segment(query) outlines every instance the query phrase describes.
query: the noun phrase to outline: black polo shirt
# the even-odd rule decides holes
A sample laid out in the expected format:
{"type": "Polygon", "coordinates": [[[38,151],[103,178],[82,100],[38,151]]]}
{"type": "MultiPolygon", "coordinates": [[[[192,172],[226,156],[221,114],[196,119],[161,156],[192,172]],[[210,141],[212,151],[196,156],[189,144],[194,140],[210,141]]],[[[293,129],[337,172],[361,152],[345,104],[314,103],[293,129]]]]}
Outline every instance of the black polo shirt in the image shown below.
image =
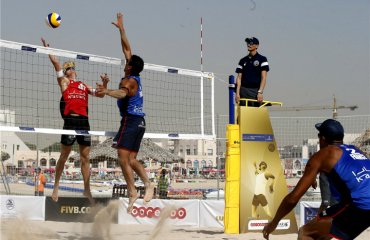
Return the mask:
{"type": "Polygon", "coordinates": [[[264,71],[268,72],[269,70],[269,65],[266,57],[257,53],[253,56],[248,55],[240,60],[238,65],[236,69],[236,73],[242,73],[241,84],[242,87],[249,88],[258,88],[260,87],[261,77],[261,72],[264,71]]]}

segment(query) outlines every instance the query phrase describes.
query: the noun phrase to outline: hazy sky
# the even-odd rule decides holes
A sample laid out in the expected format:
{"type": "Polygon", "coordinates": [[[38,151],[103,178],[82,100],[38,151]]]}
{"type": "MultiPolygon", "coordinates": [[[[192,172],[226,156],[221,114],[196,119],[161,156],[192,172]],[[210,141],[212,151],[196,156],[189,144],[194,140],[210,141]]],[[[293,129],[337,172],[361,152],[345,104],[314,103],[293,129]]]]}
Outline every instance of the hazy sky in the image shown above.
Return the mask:
{"type": "MultiPolygon", "coordinates": [[[[359,114],[370,114],[370,0],[347,1],[341,0],[263,0],[141,0],[48,0],[1,0],[1,39],[31,44],[40,45],[40,36],[44,37],[56,48],[118,58],[122,58],[118,30],[110,23],[116,19],[116,12],[123,12],[128,36],[134,53],[142,56],[146,62],[156,64],[191,69],[200,70],[200,18],[203,17],[203,70],[216,73],[216,113],[227,114],[227,83],[229,75],[234,74],[238,61],[248,53],[244,40],[248,36],[256,36],[260,41],[259,52],[268,58],[270,66],[265,93],[265,99],[283,102],[285,106],[311,106],[332,105],[332,94],[337,96],[338,105],[358,105],[359,109],[354,112],[343,110],[340,115],[359,114]],[[62,25],[57,29],[48,28],[44,22],[45,16],[52,11],[58,12],[62,18],[62,25]]],[[[330,110],[319,113],[331,116],[330,110]]],[[[274,112],[277,116],[284,113],[274,112]]],[[[312,115],[306,111],[304,115],[312,115]]]]}

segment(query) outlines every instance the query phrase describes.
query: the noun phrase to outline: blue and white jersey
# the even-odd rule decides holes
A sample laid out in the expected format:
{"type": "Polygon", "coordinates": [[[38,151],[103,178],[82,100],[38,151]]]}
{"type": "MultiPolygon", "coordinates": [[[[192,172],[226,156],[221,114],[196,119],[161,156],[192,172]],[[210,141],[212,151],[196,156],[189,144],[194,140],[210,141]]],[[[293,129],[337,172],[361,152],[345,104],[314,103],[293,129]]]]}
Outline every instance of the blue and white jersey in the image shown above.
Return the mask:
{"type": "Polygon", "coordinates": [[[126,97],[122,99],[118,99],[117,101],[118,109],[119,107],[121,117],[123,117],[128,114],[130,115],[134,115],[143,117],[146,115],[143,111],[143,95],[142,90],[141,81],[139,76],[128,76],[127,78],[132,78],[136,80],[138,85],[138,89],[135,95],[131,97],[127,96],[126,97]]]}
{"type": "Polygon", "coordinates": [[[357,207],[361,209],[370,210],[370,159],[365,156],[362,152],[352,145],[346,145],[344,144],[339,146],[342,149],[343,153],[341,157],[335,165],[330,174],[328,174],[329,179],[332,190],[332,194],[336,194],[336,198],[341,200],[345,202],[350,201],[357,207]]]}

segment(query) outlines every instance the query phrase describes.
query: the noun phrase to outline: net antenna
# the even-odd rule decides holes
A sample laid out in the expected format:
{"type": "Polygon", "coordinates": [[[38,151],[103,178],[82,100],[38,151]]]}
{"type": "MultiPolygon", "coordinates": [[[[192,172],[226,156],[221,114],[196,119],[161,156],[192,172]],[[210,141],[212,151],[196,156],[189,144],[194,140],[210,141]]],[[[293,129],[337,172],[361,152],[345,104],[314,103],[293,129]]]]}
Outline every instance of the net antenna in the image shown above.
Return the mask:
{"type": "MultiPolygon", "coordinates": [[[[56,79],[56,73],[48,57],[50,53],[58,57],[61,63],[72,60],[76,62],[77,79],[91,86],[95,86],[96,82],[100,82],[100,75],[107,73],[111,80],[108,87],[116,90],[123,74],[123,60],[114,58],[33,45],[4,40],[0,40],[1,74],[0,84],[1,90],[0,119],[0,131],[25,132],[34,132],[50,134],[65,134],[84,135],[89,134],[101,136],[114,136],[120,124],[120,117],[115,99],[108,97],[102,99],[89,96],[89,118],[92,131],[84,132],[69,130],[62,130],[63,122],[59,110],[61,94],[56,79]]],[[[146,115],[147,129],[144,138],[173,139],[215,139],[214,112],[214,73],[158,65],[146,63],[141,74],[144,97],[144,111],[146,115]]]]}

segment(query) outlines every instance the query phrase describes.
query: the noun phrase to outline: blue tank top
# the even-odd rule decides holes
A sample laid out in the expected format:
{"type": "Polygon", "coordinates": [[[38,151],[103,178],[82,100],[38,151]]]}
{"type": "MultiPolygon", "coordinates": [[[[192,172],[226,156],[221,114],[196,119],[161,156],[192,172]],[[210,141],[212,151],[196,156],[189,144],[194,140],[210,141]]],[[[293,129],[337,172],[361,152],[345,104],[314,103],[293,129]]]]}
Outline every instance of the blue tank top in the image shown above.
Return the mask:
{"type": "Polygon", "coordinates": [[[127,114],[145,117],[145,113],[143,111],[143,95],[142,90],[141,81],[139,76],[130,76],[126,78],[132,78],[136,80],[138,85],[138,89],[135,95],[131,97],[127,96],[126,97],[122,99],[118,99],[117,101],[118,109],[119,107],[121,117],[123,117],[127,115],[127,114]]]}
{"type": "Polygon", "coordinates": [[[338,200],[346,201],[350,201],[357,207],[361,209],[370,210],[370,160],[359,150],[355,146],[351,145],[346,145],[345,144],[338,146],[342,149],[343,153],[341,157],[335,165],[331,173],[328,174],[330,185],[332,192],[338,200]]]}

